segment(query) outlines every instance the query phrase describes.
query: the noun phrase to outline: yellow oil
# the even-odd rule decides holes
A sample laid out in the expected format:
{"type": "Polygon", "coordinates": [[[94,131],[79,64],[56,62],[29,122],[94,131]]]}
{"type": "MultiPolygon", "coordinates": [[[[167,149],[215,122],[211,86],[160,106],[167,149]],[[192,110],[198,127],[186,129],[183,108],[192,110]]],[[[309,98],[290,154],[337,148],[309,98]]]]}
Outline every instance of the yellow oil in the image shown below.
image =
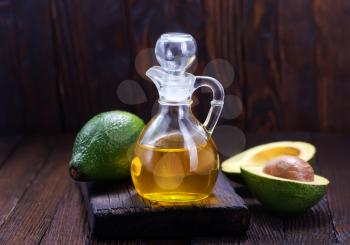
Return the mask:
{"type": "Polygon", "coordinates": [[[200,144],[192,144],[189,148],[184,148],[184,143],[181,137],[172,135],[161,138],[152,146],[138,144],[136,145],[131,165],[131,174],[134,185],[139,195],[150,200],[164,202],[187,202],[196,201],[208,197],[212,191],[217,179],[219,167],[219,157],[215,145],[211,139],[207,142],[200,144]],[[167,145],[163,148],[159,145],[167,145]]]}

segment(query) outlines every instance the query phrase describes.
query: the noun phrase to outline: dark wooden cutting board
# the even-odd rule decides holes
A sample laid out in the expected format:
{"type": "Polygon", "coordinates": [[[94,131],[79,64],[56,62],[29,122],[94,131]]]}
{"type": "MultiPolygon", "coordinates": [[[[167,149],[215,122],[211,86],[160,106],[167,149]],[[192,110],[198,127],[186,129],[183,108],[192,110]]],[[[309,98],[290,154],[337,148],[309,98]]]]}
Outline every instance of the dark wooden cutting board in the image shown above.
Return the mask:
{"type": "Polygon", "coordinates": [[[141,237],[176,237],[195,236],[231,235],[245,231],[249,225],[249,216],[248,209],[241,198],[237,194],[225,176],[220,173],[216,186],[212,195],[206,199],[193,203],[178,205],[162,205],[156,202],[152,202],[145,200],[138,196],[132,184],[128,182],[113,186],[109,185],[100,185],[89,183],[80,183],[81,188],[87,208],[90,228],[94,234],[102,238],[141,237]]]}

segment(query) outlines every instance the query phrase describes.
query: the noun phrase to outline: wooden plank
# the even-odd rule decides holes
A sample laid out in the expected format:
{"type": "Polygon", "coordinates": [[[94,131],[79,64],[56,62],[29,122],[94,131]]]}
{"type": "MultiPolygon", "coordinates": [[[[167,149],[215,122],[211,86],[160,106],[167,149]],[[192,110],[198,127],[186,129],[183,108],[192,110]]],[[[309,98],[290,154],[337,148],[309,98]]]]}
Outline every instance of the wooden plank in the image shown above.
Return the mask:
{"type": "Polygon", "coordinates": [[[350,213],[349,209],[350,203],[349,174],[348,168],[349,162],[349,157],[350,141],[347,136],[327,134],[315,135],[312,137],[318,151],[318,157],[317,162],[320,168],[320,174],[330,180],[330,185],[327,194],[328,204],[331,211],[330,215],[333,222],[331,224],[335,230],[333,239],[338,243],[346,244],[350,243],[350,213]]]}
{"type": "Polygon", "coordinates": [[[33,132],[59,132],[61,129],[61,121],[56,76],[55,56],[53,42],[53,31],[51,27],[50,8],[50,0],[36,0],[34,5],[31,1],[13,0],[16,18],[15,19],[17,31],[16,35],[18,48],[18,58],[20,63],[20,67],[16,72],[20,73],[21,89],[21,95],[23,103],[23,118],[25,131],[33,132]]]}
{"type": "Polygon", "coordinates": [[[324,197],[319,203],[310,210],[305,213],[296,216],[292,216],[284,219],[284,226],[285,234],[284,239],[287,244],[335,244],[336,242],[334,234],[334,230],[332,224],[332,215],[328,205],[327,197],[324,197]]]}
{"type": "MultiPolygon", "coordinates": [[[[349,8],[349,1],[291,1],[262,0],[252,1],[115,1],[109,0],[84,2],[61,0],[39,0],[34,4],[20,0],[2,0],[0,6],[0,59],[2,63],[0,70],[0,131],[10,130],[19,131],[25,126],[27,130],[62,130],[61,113],[65,118],[64,122],[68,130],[76,130],[89,118],[98,112],[117,107],[135,112],[148,121],[152,105],[156,100],[157,94],[154,86],[133,73],[135,56],[143,49],[153,47],[159,34],[166,31],[184,31],[192,33],[199,42],[199,61],[197,74],[201,74],[206,64],[213,58],[225,58],[234,65],[237,80],[226,89],[227,94],[235,94],[243,97],[248,129],[265,131],[275,129],[313,129],[349,131],[350,117],[345,113],[350,107],[347,91],[349,91],[349,34],[345,30],[350,17],[344,9],[349,8]],[[119,83],[127,79],[139,80],[142,90],[146,92],[148,101],[138,105],[127,105],[117,99],[116,92],[119,83]],[[61,99],[63,110],[59,107],[61,99]]],[[[202,121],[208,108],[209,94],[199,95],[201,103],[196,112],[202,121]]],[[[242,123],[225,119],[224,124],[242,123]]],[[[141,66],[146,69],[149,63],[145,62],[141,66]]]]}
{"type": "Polygon", "coordinates": [[[259,0],[257,1],[242,1],[242,20],[244,55],[246,94],[246,126],[247,130],[256,131],[269,131],[278,128],[280,124],[279,111],[280,113],[280,100],[278,94],[278,90],[276,86],[281,80],[280,67],[280,59],[278,51],[276,48],[279,42],[277,29],[278,15],[277,1],[271,0],[259,0]]]}
{"type": "Polygon", "coordinates": [[[17,71],[19,70],[19,62],[17,52],[16,27],[14,10],[11,0],[6,1],[1,1],[0,8],[0,64],[1,62],[0,71],[0,109],[1,113],[0,118],[0,132],[13,132],[21,130],[23,126],[23,121],[20,87],[20,77],[17,71]]]}
{"type": "Polygon", "coordinates": [[[147,237],[185,237],[193,235],[212,235],[235,234],[245,231],[249,225],[249,216],[248,211],[242,200],[236,193],[224,176],[220,174],[212,195],[208,198],[197,202],[180,205],[163,205],[160,203],[147,201],[138,196],[133,186],[130,182],[121,183],[111,186],[81,183],[82,190],[88,211],[90,227],[94,234],[102,238],[124,238],[147,237]],[[173,224],[176,218],[176,225],[173,224]]]}
{"type": "MultiPolygon", "coordinates": [[[[347,132],[349,128],[350,117],[341,112],[346,111],[350,108],[350,104],[347,94],[350,88],[348,82],[349,78],[348,68],[350,61],[348,53],[350,52],[348,43],[350,37],[347,32],[342,31],[349,20],[349,15],[342,10],[349,8],[349,1],[291,1],[259,0],[257,1],[242,1],[241,16],[241,27],[244,31],[242,38],[244,67],[243,71],[245,88],[244,89],[247,123],[247,130],[270,131],[274,129],[293,130],[335,130],[347,132]]],[[[226,16],[222,10],[218,15],[226,16]]]]}
{"type": "MultiPolygon", "coordinates": [[[[87,244],[90,239],[90,235],[88,226],[86,213],[81,195],[79,194],[79,190],[78,186],[74,182],[70,180],[68,176],[64,176],[61,180],[65,182],[69,182],[66,189],[63,197],[58,206],[57,210],[52,219],[51,224],[45,233],[45,234],[41,240],[41,244],[87,244]]],[[[66,162],[58,163],[59,164],[64,165],[68,164],[66,162]]]]}
{"type": "MultiPolygon", "coordinates": [[[[55,139],[58,143],[51,155],[46,160],[44,165],[41,164],[35,165],[40,167],[40,171],[35,178],[32,184],[17,201],[17,204],[3,224],[0,231],[0,243],[9,244],[15,243],[28,244],[36,244],[40,242],[48,228],[49,228],[58,205],[68,188],[70,183],[67,171],[67,164],[70,158],[71,153],[72,139],[56,137],[55,139]]],[[[26,167],[27,172],[29,166],[26,167]]],[[[40,142],[45,144],[45,141],[40,142]]],[[[34,163],[32,167],[35,168],[34,163]]]]}
{"type": "Polygon", "coordinates": [[[280,72],[280,77],[275,81],[274,88],[279,100],[279,105],[277,115],[281,124],[277,127],[281,130],[314,130],[319,128],[319,123],[317,111],[315,108],[317,104],[317,79],[315,57],[317,37],[316,28],[314,17],[314,10],[313,1],[292,0],[286,1],[274,1],[277,7],[278,15],[276,21],[278,40],[274,47],[279,54],[279,58],[277,68],[280,72]]]}
{"type": "Polygon", "coordinates": [[[0,227],[11,214],[24,193],[25,193],[35,178],[37,174],[41,169],[53,146],[53,140],[46,137],[34,137],[30,138],[27,138],[20,144],[16,150],[5,162],[0,169],[0,204],[1,208],[0,213],[0,227]]]}
{"type": "Polygon", "coordinates": [[[124,105],[117,100],[117,90],[118,84],[122,81],[130,78],[131,74],[130,59],[126,11],[124,1],[102,0],[104,1],[84,1],[84,5],[78,0],[54,0],[52,4],[53,20],[56,36],[59,73],[58,81],[60,90],[59,91],[62,102],[65,128],[69,131],[73,131],[78,129],[91,117],[100,112],[115,109],[127,109],[124,105]]]}
{"type": "MultiPolygon", "coordinates": [[[[189,33],[194,36],[197,41],[199,57],[199,65],[203,68],[207,53],[205,50],[205,33],[201,32],[206,27],[203,19],[204,15],[204,8],[200,1],[182,1],[176,0],[171,2],[167,1],[156,0],[146,1],[128,0],[129,26],[131,37],[133,51],[133,55],[137,55],[140,50],[147,48],[154,48],[158,38],[162,33],[179,31],[189,33]],[[147,15],[147,19],[143,17],[147,15]]],[[[149,64],[140,64],[140,66],[147,66],[142,69],[146,70],[149,64]]]]}
{"type": "Polygon", "coordinates": [[[12,136],[4,136],[0,137],[0,168],[7,159],[14,151],[22,138],[21,136],[14,136],[10,135],[12,136]]]}
{"type": "MultiPolygon", "coordinates": [[[[241,21],[242,16],[241,5],[239,1],[224,0],[220,1],[215,1],[207,0],[203,2],[205,10],[204,16],[205,20],[205,51],[208,53],[205,62],[209,62],[204,71],[204,75],[212,76],[218,79],[222,84],[225,90],[225,102],[222,116],[219,124],[234,125],[244,129],[245,125],[245,114],[243,110],[240,115],[235,116],[232,109],[238,106],[232,103],[240,103],[229,99],[233,95],[239,97],[245,108],[245,102],[243,97],[245,93],[245,75],[244,68],[242,34],[243,36],[241,21]],[[224,113],[227,109],[228,113],[224,113]],[[231,73],[232,68],[233,74],[231,73]]],[[[206,96],[203,100],[210,100],[206,96]]]]}
{"type": "Polygon", "coordinates": [[[317,71],[317,105],[320,121],[320,130],[336,130],[339,132],[349,132],[350,126],[350,118],[349,113],[344,113],[350,109],[350,101],[349,97],[350,85],[349,81],[350,77],[350,73],[348,68],[350,65],[350,34],[347,30],[350,17],[347,10],[350,8],[350,1],[314,0],[315,12],[315,18],[317,29],[316,57],[317,71]]]}

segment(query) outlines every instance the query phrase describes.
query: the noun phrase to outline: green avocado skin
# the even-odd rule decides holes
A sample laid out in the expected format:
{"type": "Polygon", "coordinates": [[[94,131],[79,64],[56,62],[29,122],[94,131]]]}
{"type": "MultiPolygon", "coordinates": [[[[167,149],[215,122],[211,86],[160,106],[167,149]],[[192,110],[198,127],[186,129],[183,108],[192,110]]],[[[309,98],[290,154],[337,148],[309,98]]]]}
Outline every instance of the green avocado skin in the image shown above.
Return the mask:
{"type": "Polygon", "coordinates": [[[133,147],[144,126],[143,121],[135,115],[124,111],[111,111],[99,114],[95,116],[86,123],[77,135],[73,148],[71,160],[69,166],[71,176],[76,180],[81,181],[118,181],[130,177],[130,163],[133,152],[133,147]]]}
{"type": "Polygon", "coordinates": [[[298,183],[266,178],[249,172],[243,169],[241,169],[244,180],[252,193],[264,206],[274,212],[282,214],[287,214],[300,213],[306,211],[319,202],[326,192],[328,185],[314,185],[298,183]]]}

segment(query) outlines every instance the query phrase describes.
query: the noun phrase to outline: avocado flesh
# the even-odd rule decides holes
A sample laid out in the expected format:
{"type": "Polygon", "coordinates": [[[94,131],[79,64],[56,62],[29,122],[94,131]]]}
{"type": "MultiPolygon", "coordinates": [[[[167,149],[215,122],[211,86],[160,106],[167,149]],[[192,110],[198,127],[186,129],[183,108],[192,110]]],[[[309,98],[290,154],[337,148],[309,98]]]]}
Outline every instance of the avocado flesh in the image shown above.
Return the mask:
{"type": "Polygon", "coordinates": [[[313,166],[316,151],[315,147],[311,144],[305,142],[295,141],[278,141],[280,142],[275,142],[261,145],[253,147],[234,156],[228,159],[222,163],[221,167],[223,172],[231,179],[235,181],[241,183],[245,183],[241,175],[241,166],[248,165],[259,165],[264,166],[266,163],[274,158],[287,155],[292,156],[296,156],[308,162],[313,166]]]}
{"type": "Polygon", "coordinates": [[[243,166],[241,167],[243,179],[252,193],[263,205],[272,211],[284,214],[304,212],[319,202],[326,192],[329,182],[326,178],[316,175],[314,177],[314,181],[310,182],[298,181],[276,177],[271,175],[265,174],[263,171],[263,166],[243,166]]]}

